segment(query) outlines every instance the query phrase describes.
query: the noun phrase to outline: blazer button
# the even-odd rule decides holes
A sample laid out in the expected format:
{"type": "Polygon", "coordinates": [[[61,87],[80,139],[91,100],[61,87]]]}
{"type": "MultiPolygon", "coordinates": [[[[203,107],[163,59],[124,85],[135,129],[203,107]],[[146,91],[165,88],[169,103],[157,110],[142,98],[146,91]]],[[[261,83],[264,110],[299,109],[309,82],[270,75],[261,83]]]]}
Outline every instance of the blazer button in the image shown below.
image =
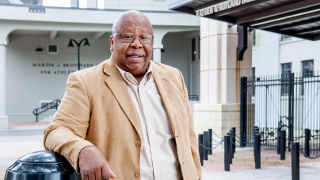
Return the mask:
{"type": "Polygon", "coordinates": [[[139,171],[138,173],[137,171],[135,174],[135,177],[139,177],[140,175],[139,171]]]}
{"type": "Polygon", "coordinates": [[[140,147],[141,145],[140,141],[139,143],[138,141],[135,145],[137,146],[135,147],[140,147]]]}

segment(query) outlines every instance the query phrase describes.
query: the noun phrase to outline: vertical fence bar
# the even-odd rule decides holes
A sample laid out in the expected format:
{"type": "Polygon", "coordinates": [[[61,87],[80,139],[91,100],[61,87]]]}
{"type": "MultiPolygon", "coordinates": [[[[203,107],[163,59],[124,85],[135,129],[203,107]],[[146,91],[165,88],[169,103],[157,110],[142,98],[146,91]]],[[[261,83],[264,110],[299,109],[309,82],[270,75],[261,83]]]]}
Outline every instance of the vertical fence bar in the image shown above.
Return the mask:
{"type": "Polygon", "coordinates": [[[211,156],[212,152],[212,129],[208,129],[209,135],[209,148],[210,146],[209,153],[211,156]]]}
{"type": "MultiPolygon", "coordinates": [[[[311,149],[310,146],[311,135],[311,131],[310,129],[314,130],[315,128],[316,121],[319,121],[318,116],[316,114],[312,114],[310,119],[312,122],[312,123],[311,127],[307,127],[310,128],[308,133],[308,139],[305,143],[305,146],[306,148],[308,144],[308,157],[310,157],[310,149],[312,154],[313,150],[313,144],[311,141],[311,149]]],[[[309,89],[308,92],[307,91],[304,95],[305,99],[306,97],[309,98],[311,97],[312,92],[310,92],[312,88],[313,90],[318,89],[318,88],[313,85],[315,85],[314,81],[314,77],[309,77],[307,81],[307,82],[306,86],[310,87],[310,86],[312,87],[307,89],[309,89]],[[313,79],[310,79],[311,78],[313,79]]],[[[313,107],[315,105],[314,103],[313,107]]],[[[316,108],[311,108],[314,109],[316,108]]]]}
{"type": "Polygon", "coordinates": [[[209,133],[208,131],[204,131],[203,135],[204,143],[203,142],[204,148],[204,160],[208,160],[209,150],[209,133]]]}
{"type": "Polygon", "coordinates": [[[294,107],[294,73],[291,73],[289,77],[288,98],[289,98],[288,113],[289,128],[288,141],[288,149],[290,152],[291,144],[293,141],[294,135],[293,137],[294,125],[293,121],[294,119],[294,111],[293,113],[294,107]]]}
{"type": "Polygon", "coordinates": [[[311,133],[310,129],[305,129],[305,145],[304,143],[305,149],[305,155],[304,153],[305,157],[310,157],[310,146],[309,141],[310,143],[310,137],[311,133]]]}
{"type": "MultiPolygon", "coordinates": [[[[313,153],[319,154],[320,146],[320,138],[319,134],[320,132],[318,131],[313,130],[314,136],[318,138],[311,138],[313,139],[312,144],[314,144],[315,149],[317,149],[316,151],[312,150],[313,153]]],[[[317,71],[317,73],[315,77],[315,82],[318,82],[316,83],[318,84],[315,83],[315,86],[319,86],[320,84],[319,71],[317,71]]],[[[316,124],[315,129],[316,129],[320,130],[320,122],[318,121],[316,121],[316,124]]],[[[320,105],[319,107],[320,102],[318,101],[317,100],[316,105],[315,104],[316,109],[320,109],[320,105]]],[[[320,112],[318,111],[316,111],[316,116],[314,117],[318,117],[320,116],[320,112]]]]}
{"type": "MultiPolygon", "coordinates": [[[[268,131],[268,126],[269,128],[268,121],[268,114],[269,116],[268,110],[269,108],[268,107],[270,106],[268,102],[268,90],[270,83],[269,79],[268,77],[266,81],[268,84],[264,87],[266,87],[265,90],[265,105],[266,103],[265,108],[265,126],[263,131],[264,131],[267,137],[268,131]]],[[[267,149],[269,149],[269,138],[266,138],[265,140],[267,149]]]]}
{"type": "Polygon", "coordinates": [[[300,169],[299,162],[299,144],[298,142],[294,142],[292,145],[292,153],[291,151],[292,158],[291,162],[292,166],[292,180],[300,180],[300,176],[299,167],[300,169]]]}
{"type": "MultiPolygon", "coordinates": [[[[286,114],[286,102],[288,102],[284,99],[279,98],[280,108],[280,118],[278,122],[277,135],[277,152],[280,156],[280,143],[281,139],[280,138],[280,134],[282,127],[282,125],[286,122],[283,122],[282,116],[283,118],[286,114]]],[[[281,90],[280,97],[283,96],[287,96],[288,88],[287,74],[282,74],[279,76],[281,79],[281,90]]]]}
{"type": "Polygon", "coordinates": [[[286,143],[286,132],[285,130],[281,130],[280,135],[280,160],[285,160],[286,143]]]}
{"type": "MultiPolygon", "coordinates": [[[[293,123],[294,125],[293,142],[299,141],[300,138],[299,138],[303,132],[301,130],[297,131],[299,129],[303,129],[303,127],[301,127],[301,123],[302,121],[301,116],[301,112],[304,109],[301,107],[300,107],[302,102],[304,101],[299,98],[295,98],[294,101],[295,101],[293,109],[294,117],[296,117],[294,122],[293,123]],[[302,110],[300,111],[298,110],[302,110]]],[[[298,91],[299,81],[299,76],[297,75],[295,75],[294,82],[294,97],[299,97],[298,91]]],[[[304,97],[305,99],[305,96],[304,97]]]]}
{"type": "MultiPolygon", "coordinates": [[[[275,127],[277,120],[276,118],[272,118],[272,132],[273,130],[272,145],[273,149],[276,149],[276,142],[277,144],[275,136],[276,125],[275,127]]],[[[274,92],[275,95],[280,95],[280,90],[281,92],[281,87],[279,88],[272,88],[274,92]]],[[[279,87],[279,80],[277,76],[276,75],[272,78],[277,81],[274,81],[275,86],[279,87]]],[[[273,114],[277,114],[279,113],[278,110],[277,110],[273,108],[273,114]]],[[[275,103],[279,104],[280,96],[279,97],[279,98],[276,98],[275,103]]]]}
{"type": "Polygon", "coordinates": [[[247,143],[246,140],[247,142],[247,77],[241,77],[240,92],[240,147],[245,147],[247,143]]]}
{"type": "Polygon", "coordinates": [[[230,154],[230,136],[226,135],[225,137],[224,135],[224,170],[226,171],[230,171],[230,157],[231,159],[230,154]]]}
{"type": "Polygon", "coordinates": [[[255,135],[254,140],[254,151],[255,167],[256,169],[260,169],[261,167],[261,135],[259,134],[255,134],[254,137],[255,135]]]}
{"type": "Polygon", "coordinates": [[[203,165],[203,158],[204,154],[203,149],[204,151],[203,144],[203,134],[199,134],[198,137],[199,148],[200,162],[202,167],[203,165]]]}

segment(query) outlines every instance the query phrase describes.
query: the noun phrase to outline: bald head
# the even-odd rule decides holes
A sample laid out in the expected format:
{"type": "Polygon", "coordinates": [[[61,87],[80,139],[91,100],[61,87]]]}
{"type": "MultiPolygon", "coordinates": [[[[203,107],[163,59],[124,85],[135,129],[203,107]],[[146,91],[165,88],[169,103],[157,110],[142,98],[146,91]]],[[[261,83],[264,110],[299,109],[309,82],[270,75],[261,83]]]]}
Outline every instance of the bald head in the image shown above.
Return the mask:
{"type": "Polygon", "coordinates": [[[129,22],[133,23],[132,22],[138,25],[139,24],[143,24],[152,30],[152,34],[153,33],[152,26],[148,18],[142,13],[138,11],[134,10],[130,10],[122,13],[117,17],[115,22],[114,23],[112,27],[112,33],[116,33],[120,31],[122,29],[120,28],[126,27],[127,23],[129,22]]]}

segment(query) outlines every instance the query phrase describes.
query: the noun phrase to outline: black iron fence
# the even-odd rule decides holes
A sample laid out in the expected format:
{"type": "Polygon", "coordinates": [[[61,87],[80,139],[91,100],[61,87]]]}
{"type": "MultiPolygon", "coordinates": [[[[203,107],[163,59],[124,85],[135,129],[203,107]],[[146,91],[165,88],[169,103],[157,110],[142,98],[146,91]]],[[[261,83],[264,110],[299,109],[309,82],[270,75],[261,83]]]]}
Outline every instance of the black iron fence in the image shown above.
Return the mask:
{"type": "Polygon", "coordinates": [[[315,158],[320,157],[320,76],[310,76],[306,77],[295,74],[290,74],[286,75],[273,76],[265,77],[251,78],[241,77],[241,101],[240,146],[244,147],[253,144],[254,140],[254,129],[255,125],[259,129],[261,136],[261,142],[262,148],[270,149],[274,149],[280,152],[281,144],[290,151],[293,142],[299,142],[300,146],[300,150],[306,157],[315,158]]]}

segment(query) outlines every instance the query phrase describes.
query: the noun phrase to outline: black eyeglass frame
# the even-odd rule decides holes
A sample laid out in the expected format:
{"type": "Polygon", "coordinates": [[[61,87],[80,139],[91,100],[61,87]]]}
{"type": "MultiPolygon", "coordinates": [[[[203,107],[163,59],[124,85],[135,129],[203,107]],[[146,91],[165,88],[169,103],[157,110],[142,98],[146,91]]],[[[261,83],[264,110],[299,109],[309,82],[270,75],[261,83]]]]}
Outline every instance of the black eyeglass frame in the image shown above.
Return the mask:
{"type": "MultiPolygon", "coordinates": [[[[154,36],[151,34],[141,34],[138,36],[139,38],[140,43],[145,44],[151,44],[153,41],[154,36]],[[151,39],[146,42],[140,38],[142,37],[140,36],[144,36],[151,37],[151,39]]],[[[112,36],[115,37],[115,36],[119,37],[119,36],[121,37],[121,35],[125,35],[126,34],[131,36],[133,38],[130,38],[130,41],[126,41],[124,38],[119,38],[120,41],[124,43],[132,43],[135,39],[137,36],[136,34],[132,33],[113,33],[112,36]]]]}

